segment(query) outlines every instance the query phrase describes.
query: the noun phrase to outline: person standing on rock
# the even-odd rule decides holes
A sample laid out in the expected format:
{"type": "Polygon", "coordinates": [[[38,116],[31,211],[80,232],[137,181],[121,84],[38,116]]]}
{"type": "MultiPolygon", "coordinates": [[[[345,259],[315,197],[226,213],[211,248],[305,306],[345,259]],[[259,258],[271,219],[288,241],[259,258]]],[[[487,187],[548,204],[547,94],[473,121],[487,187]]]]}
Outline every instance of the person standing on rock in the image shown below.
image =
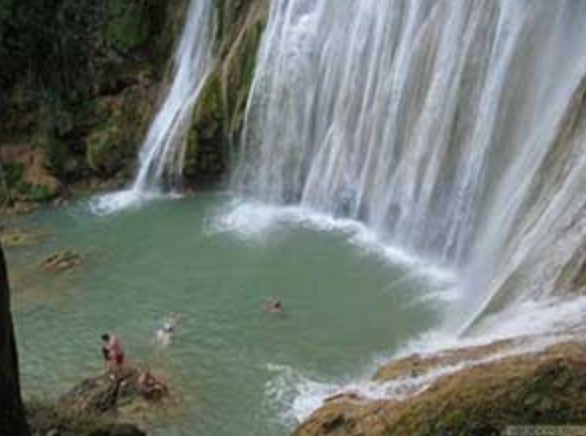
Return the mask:
{"type": "Polygon", "coordinates": [[[102,335],[102,340],[104,344],[102,348],[102,351],[105,362],[107,373],[112,374],[118,373],[122,367],[124,362],[124,355],[120,341],[116,336],[111,333],[106,333],[102,335]]]}

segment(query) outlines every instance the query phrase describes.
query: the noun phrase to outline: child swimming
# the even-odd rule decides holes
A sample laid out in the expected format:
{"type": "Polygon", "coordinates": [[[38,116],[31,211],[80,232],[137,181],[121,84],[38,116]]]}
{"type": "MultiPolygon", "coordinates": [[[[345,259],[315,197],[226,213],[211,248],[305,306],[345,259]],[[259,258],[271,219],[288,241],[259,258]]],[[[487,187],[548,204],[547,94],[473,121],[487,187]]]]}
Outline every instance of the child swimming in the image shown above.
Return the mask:
{"type": "Polygon", "coordinates": [[[179,314],[172,313],[164,320],[162,325],[156,330],[155,337],[155,343],[164,347],[166,347],[170,345],[172,338],[173,333],[174,335],[179,318],[179,314]]]}

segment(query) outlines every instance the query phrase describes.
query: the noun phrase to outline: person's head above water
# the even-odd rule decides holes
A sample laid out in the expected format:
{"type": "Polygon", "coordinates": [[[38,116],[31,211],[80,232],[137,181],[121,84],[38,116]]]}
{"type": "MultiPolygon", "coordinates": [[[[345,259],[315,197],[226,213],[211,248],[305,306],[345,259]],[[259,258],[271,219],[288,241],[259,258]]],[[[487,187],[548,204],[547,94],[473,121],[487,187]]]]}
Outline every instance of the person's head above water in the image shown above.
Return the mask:
{"type": "Polygon", "coordinates": [[[265,310],[266,310],[269,312],[276,313],[281,311],[282,309],[282,305],[281,300],[275,299],[277,300],[274,300],[267,306],[265,310]]]}

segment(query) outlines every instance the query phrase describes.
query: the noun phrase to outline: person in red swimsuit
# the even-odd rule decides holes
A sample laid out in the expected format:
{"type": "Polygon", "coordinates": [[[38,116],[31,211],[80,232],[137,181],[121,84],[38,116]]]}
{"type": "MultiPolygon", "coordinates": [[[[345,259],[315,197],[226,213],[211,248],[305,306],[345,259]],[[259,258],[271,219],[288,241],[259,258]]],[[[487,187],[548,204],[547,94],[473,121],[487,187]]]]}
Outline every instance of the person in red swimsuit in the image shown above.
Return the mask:
{"type": "Polygon", "coordinates": [[[110,333],[104,333],[102,337],[103,344],[102,351],[105,362],[106,370],[109,373],[115,373],[119,371],[122,367],[124,363],[124,354],[121,345],[120,340],[114,335],[110,333]]]}

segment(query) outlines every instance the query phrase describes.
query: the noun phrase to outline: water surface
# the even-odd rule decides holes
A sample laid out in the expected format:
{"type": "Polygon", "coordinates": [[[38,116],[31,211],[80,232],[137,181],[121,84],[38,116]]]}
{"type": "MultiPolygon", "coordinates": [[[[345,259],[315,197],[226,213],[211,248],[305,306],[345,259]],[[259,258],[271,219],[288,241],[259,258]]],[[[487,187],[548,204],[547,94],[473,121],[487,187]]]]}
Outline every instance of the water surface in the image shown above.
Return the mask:
{"type": "Polygon", "coordinates": [[[425,297],[437,290],[425,275],[416,274],[411,266],[395,265],[383,256],[351,242],[357,234],[353,225],[322,225],[315,219],[272,218],[261,206],[242,204],[227,195],[211,194],[188,198],[153,202],[137,208],[105,216],[92,214],[86,200],[63,208],[42,211],[20,222],[46,233],[40,245],[7,252],[13,276],[24,388],[27,394],[59,394],[81,379],[102,370],[99,334],[111,330],[119,335],[131,361],[151,364],[157,373],[168,379],[184,406],[171,418],[157,423],[152,434],[170,436],[272,436],[285,435],[295,424],[295,416],[312,386],[310,380],[326,383],[342,383],[371,375],[376,356],[387,355],[439,322],[438,302],[425,297]],[[84,263],[74,271],[59,275],[39,273],[38,263],[44,256],[67,248],[84,254],[84,263]],[[172,311],[182,315],[174,341],[166,351],[153,347],[154,330],[158,322],[172,311]],[[283,300],[284,313],[273,315],[261,309],[273,296],[283,300]]]}

